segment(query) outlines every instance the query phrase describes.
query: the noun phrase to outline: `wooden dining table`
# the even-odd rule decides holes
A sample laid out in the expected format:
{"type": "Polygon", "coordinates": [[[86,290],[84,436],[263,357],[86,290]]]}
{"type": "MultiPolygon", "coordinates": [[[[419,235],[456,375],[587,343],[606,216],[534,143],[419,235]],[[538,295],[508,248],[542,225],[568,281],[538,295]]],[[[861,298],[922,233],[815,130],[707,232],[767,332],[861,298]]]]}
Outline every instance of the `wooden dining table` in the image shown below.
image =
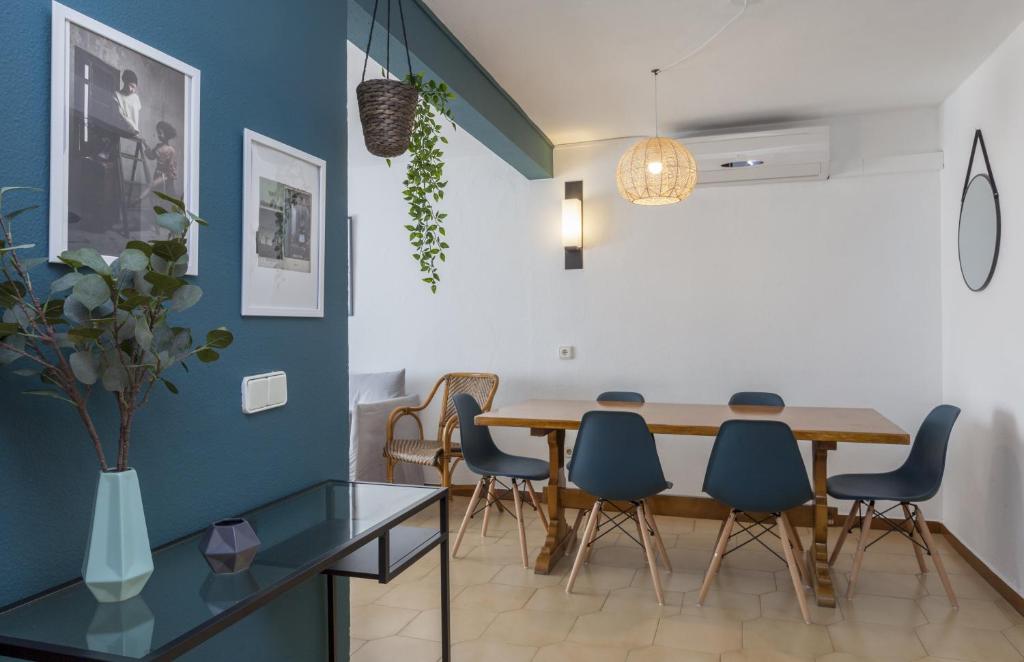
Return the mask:
{"type": "Polygon", "coordinates": [[[549,517],[546,540],[535,562],[535,573],[549,574],[572,545],[573,533],[565,519],[566,477],[564,466],[565,452],[565,431],[578,429],[584,413],[594,410],[630,411],[642,415],[651,433],[686,436],[715,436],[724,421],[735,419],[781,421],[789,425],[797,439],[811,441],[814,498],[813,513],[813,541],[807,551],[817,604],[827,607],[835,607],[835,593],[828,563],[828,509],[826,488],[828,451],[836,450],[838,443],[883,444],[909,445],[910,437],[908,433],[873,409],[863,408],[789,406],[780,408],[756,406],[655,403],[622,403],[567,400],[531,400],[501,407],[479,414],[474,421],[481,426],[528,428],[533,436],[547,437],[550,470],[549,483],[544,491],[549,517]]]}

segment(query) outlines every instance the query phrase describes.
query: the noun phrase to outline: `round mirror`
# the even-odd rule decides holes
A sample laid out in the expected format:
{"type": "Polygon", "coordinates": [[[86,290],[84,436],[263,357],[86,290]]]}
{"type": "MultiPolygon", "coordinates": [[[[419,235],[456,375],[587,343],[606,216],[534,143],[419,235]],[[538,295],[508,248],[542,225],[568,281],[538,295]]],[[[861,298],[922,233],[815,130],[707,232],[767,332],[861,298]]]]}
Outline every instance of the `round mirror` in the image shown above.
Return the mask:
{"type": "Polygon", "coordinates": [[[984,174],[979,174],[969,181],[963,198],[959,224],[959,257],[962,274],[967,287],[974,291],[980,291],[987,286],[994,272],[998,255],[1000,236],[1000,212],[997,193],[991,178],[984,174]]]}

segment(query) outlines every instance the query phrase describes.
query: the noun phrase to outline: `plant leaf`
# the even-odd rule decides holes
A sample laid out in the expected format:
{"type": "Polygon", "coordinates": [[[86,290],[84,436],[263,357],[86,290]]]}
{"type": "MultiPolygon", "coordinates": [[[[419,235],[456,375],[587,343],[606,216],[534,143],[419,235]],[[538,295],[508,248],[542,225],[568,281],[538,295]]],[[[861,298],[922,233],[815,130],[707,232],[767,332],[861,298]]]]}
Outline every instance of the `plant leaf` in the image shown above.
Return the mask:
{"type": "Polygon", "coordinates": [[[119,257],[118,261],[121,268],[132,272],[143,271],[149,266],[149,258],[147,254],[135,248],[126,248],[119,257]]]}
{"type": "Polygon", "coordinates": [[[96,274],[90,274],[85,276],[76,282],[73,287],[73,294],[76,299],[89,310],[97,309],[110,299],[110,290],[103,278],[96,274]]]}
{"type": "Polygon", "coordinates": [[[208,363],[213,362],[219,359],[219,353],[210,348],[204,348],[197,351],[196,355],[199,360],[204,363],[208,363]]]}
{"type": "Polygon", "coordinates": [[[76,406],[74,402],[68,398],[62,395],[58,392],[50,389],[40,389],[36,390],[29,390],[23,391],[23,394],[28,395],[53,398],[67,403],[73,406],[76,406]]]}
{"type": "Polygon", "coordinates": [[[100,253],[93,248],[83,247],[72,251],[65,251],[61,254],[60,259],[70,266],[85,266],[102,275],[110,275],[111,271],[110,267],[100,253]]]}
{"type": "Polygon", "coordinates": [[[233,341],[233,335],[229,330],[224,327],[219,327],[207,333],[206,338],[206,346],[215,349],[224,349],[231,345],[233,341]]]}
{"type": "Polygon", "coordinates": [[[170,309],[177,312],[183,311],[195,305],[203,297],[203,292],[200,287],[190,284],[185,284],[175,290],[171,298],[170,309]]]}
{"type": "Polygon", "coordinates": [[[187,230],[189,223],[188,219],[183,214],[176,212],[169,212],[158,215],[155,220],[157,225],[166,229],[175,235],[181,235],[187,230]]]}
{"type": "Polygon", "coordinates": [[[80,351],[72,353],[69,357],[69,362],[76,379],[84,384],[89,385],[95,384],[99,377],[98,370],[98,362],[95,356],[89,351],[80,351]]]}
{"type": "Polygon", "coordinates": [[[58,278],[51,283],[51,292],[56,293],[65,291],[71,288],[86,275],[72,271],[58,278]]]}

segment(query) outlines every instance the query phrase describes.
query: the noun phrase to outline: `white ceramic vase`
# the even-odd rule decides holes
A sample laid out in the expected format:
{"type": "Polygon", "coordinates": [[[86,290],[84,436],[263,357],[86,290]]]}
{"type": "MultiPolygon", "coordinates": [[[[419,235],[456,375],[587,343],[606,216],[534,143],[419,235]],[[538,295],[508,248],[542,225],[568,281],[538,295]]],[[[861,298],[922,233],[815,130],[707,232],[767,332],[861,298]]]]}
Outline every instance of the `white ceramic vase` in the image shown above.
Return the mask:
{"type": "Polygon", "coordinates": [[[154,568],[137,474],[132,468],[121,472],[100,472],[91,527],[83,568],[83,577],[87,586],[99,602],[120,602],[134,597],[140,593],[151,575],[154,568]]]}

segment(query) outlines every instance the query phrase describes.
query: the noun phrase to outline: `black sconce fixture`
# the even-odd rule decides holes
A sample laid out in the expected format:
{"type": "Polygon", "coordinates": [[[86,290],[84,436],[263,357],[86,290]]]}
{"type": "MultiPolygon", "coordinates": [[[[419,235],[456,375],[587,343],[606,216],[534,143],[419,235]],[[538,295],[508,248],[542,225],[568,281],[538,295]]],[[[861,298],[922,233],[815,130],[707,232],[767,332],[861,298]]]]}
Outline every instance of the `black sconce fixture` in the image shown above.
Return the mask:
{"type": "Polygon", "coordinates": [[[566,181],[564,197],[562,205],[562,235],[565,258],[565,269],[583,269],[582,249],[583,241],[583,214],[582,210],[583,192],[583,181],[566,181]]]}

